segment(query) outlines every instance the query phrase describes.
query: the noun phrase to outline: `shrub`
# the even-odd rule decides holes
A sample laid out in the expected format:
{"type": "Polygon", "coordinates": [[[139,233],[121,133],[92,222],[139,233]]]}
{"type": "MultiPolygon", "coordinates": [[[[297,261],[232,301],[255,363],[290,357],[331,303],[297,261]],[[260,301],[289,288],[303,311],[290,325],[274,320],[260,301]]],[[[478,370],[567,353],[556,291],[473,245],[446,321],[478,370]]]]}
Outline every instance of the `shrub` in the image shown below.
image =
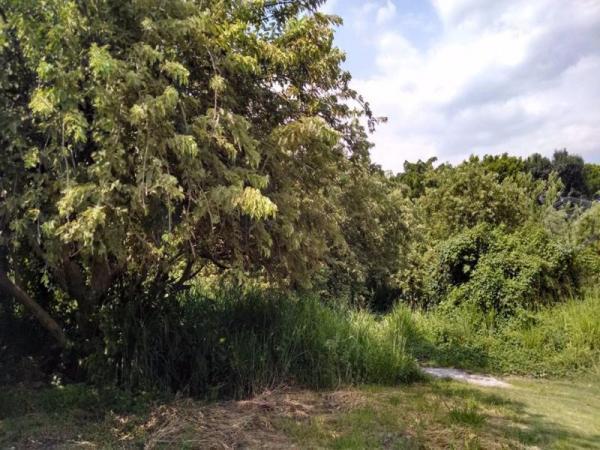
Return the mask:
{"type": "Polygon", "coordinates": [[[597,203],[581,214],[574,223],[572,228],[573,240],[579,251],[578,256],[579,263],[584,274],[588,278],[588,282],[593,285],[597,285],[600,281],[600,203],[597,203]]]}
{"type": "Polygon", "coordinates": [[[575,292],[579,284],[579,271],[576,265],[576,255],[575,248],[569,244],[562,242],[537,225],[528,225],[510,234],[503,227],[493,228],[486,226],[479,226],[465,231],[440,245],[436,264],[431,273],[428,285],[430,294],[436,303],[444,302],[453,305],[472,303],[486,313],[491,313],[500,317],[510,317],[521,309],[534,309],[551,303],[568,293],[575,292]]]}
{"type": "Polygon", "coordinates": [[[588,293],[581,299],[572,299],[553,308],[546,308],[525,320],[513,320],[507,325],[493,342],[492,353],[496,355],[497,368],[505,372],[514,372],[538,375],[564,375],[571,371],[577,371],[591,368],[596,370],[600,369],[600,300],[600,293],[588,293]]]}

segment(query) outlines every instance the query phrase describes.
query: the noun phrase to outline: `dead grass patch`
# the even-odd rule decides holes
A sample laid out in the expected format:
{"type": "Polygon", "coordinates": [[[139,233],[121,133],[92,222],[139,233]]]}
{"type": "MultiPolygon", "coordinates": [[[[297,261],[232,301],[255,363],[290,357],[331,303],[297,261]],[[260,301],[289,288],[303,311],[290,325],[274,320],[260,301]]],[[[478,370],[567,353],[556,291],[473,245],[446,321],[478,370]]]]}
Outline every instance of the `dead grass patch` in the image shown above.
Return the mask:
{"type": "Polygon", "coordinates": [[[312,391],[282,388],[267,392],[248,400],[213,403],[198,402],[188,399],[182,399],[155,409],[142,427],[147,449],[152,449],[176,446],[190,448],[217,449],[255,448],[295,448],[294,444],[278,425],[283,418],[299,422],[305,421],[316,415],[325,415],[348,411],[366,403],[364,395],[358,392],[346,390],[323,394],[312,391]]]}

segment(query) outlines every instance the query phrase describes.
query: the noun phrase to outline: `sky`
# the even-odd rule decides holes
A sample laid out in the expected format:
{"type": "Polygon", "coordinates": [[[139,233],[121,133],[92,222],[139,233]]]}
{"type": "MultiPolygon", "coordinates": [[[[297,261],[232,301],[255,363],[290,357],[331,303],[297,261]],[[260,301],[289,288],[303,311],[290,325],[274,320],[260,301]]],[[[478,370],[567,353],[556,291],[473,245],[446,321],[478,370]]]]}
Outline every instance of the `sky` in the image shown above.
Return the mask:
{"type": "Polygon", "coordinates": [[[380,126],[371,138],[375,145],[372,154],[373,160],[387,170],[400,171],[405,160],[414,161],[436,156],[440,162],[457,163],[472,154],[509,154],[525,156],[536,152],[551,156],[554,150],[565,148],[591,162],[600,162],[600,0],[328,0],[323,10],[341,16],[345,24],[336,31],[336,45],[348,54],[345,66],[353,75],[353,87],[368,100],[376,115],[388,117],[388,123],[380,126]]]}

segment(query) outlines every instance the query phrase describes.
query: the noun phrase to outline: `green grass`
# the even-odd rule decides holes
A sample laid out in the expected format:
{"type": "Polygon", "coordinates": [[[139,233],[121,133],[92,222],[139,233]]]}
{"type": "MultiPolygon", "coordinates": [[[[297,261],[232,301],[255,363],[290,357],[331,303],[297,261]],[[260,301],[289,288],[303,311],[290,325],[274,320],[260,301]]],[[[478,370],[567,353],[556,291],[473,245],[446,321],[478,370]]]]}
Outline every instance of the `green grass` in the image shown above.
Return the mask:
{"type": "Polygon", "coordinates": [[[600,291],[586,293],[582,298],[570,299],[563,303],[534,312],[524,312],[509,319],[491,322],[481,312],[469,307],[414,313],[418,331],[411,342],[411,348],[421,361],[432,365],[461,368],[496,373],[560,377],[575,373],[594,373],[600,377],[600,291]]]}
{"type": "Polygon", "coordinates": [[[600,447],[600,382],[596,376],[587,376],[582,379],[542,380],[516,379],[511,382],[515,389],[508,390],[504,395],[512,401],[522,403],[522,413],[531,418],[532,426],[557,437],[557,443],[564,444],[571,444],[574,448],[577,444],[594,443],[596,447],[600,447]],[[547,430],[547,422],[558,424],[555,431],[547,430]]]}
{"type": "Polygon", "coordinates": [[[132,321],[131,311],[120,318],[135,325],[132,336],[120,336],[120,348],[106,352],[103,360],[88,361],[89,367],[99,368],[99,379],[112,379],[100,369],[117,368],[124,384],[136,387],[135,394],[117,389],[100,389],[82,384],[33,389],[25,387],[0,387],[0,448],[88,447],[115,448],[150,446],[198,448],[225,438],[230,446],[252,447],[251,443],[277,442],[281,447],[356,449],[369,448],[600,448],[600,294],[593,293],[535,313],[522,314],[504,322],[491,324],[479,313],[462,309],[415,313],[402,306],[384,316],[322,304],[318,299],[249,293],[237,298],[232,293],[216,297],[192,296],[176,304],[178,310],[149,315],[153,320],[132,321]],[[413,355],[426,362],[496,372],[563,376],[559,379],[509,378],[511,389],[485,389],[446,381],[422,382],[413,355]],[[173,400],[173,396],[146,393],[180,390],[179,398],[193,394],[213,400],[223,396],[246,397],[285,384],[315,389],[262,398],[257,402],[202,403],[196,400],[173,400]],[[349,402],[331,401],[331,388],[351,385],[349,402]]]}
{"type": "Polygon", "coordinates": [[[486,417],[480,412],[476,401],[471,401],[463,405],[454,408],[450,410],[448,415],[451,422],[456,423],[460,423],[468,425],[475,427],[479,427],[485,423],[486,417]]]}
{"type": "Polygon", "coordinates": [[[129,417],[128,423],[123,425],[122,433],[132,433],[132,441],[136,442],[135,435],[139,433],[138,427],[150,411],[152,405],[165,399],[159,395],[140,394],[136,395],[115,389],[98,389],[84,385],[71,385],[65,386],[36,389],[21,387],[0,387],[0,448],[14,447],[18,448],[25,447],[41,448],[54,447],[84,447],[85,442],[97,442],[107,446],[119,447],[118,437],[111,432],[120,417],[129,417]]]}
{"type": "Polygon", "coordinates": [[[452,382],[441,381],[398,388],[362,388],[361,392],[368,401],[361,408],[347,412],[320,415],[307,421],[286,421],[283,427],[302,448],[360,449],[365,448],[520,448],[529,447],[559,449],[592,449],[600,446],[600,383],[582,380],[565,382],[513,379],[514,388],[508,389],[477,388],[452,382]]]}
{"type": "Polygon", "coordinates": [[[241,398],[284,383],[328,389],[341,384],[358,383],[398,384],[419,378],[416,363],[406,346],[412,325],[410,312],[404,309],[383,317],[338,306],[323,304],[318,298],[262,291],[242,293],[223,290],[214,297],[196,293],[174,302],[150,306],[142,311],[115,311],[106,320],[106,341],[112,344],[94,354],[88,361],[89,372],[102,385],[116,383],[136,389],[176,392],[182,391],[190,395],[213,399],[228,397],[241,398]]]}

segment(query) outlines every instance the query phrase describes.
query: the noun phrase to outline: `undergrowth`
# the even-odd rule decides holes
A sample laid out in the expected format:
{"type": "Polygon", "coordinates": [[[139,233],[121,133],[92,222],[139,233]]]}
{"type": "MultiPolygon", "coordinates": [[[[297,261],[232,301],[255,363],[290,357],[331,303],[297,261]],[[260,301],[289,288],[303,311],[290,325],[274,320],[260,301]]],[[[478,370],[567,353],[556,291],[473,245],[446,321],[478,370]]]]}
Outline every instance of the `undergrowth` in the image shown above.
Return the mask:
{"type": "Polygon", "coordinates": [[[580,298],[571,298],[558,305],[543,308],[536,312],[523,310],[509,319],[498,320],[469,305],[453,308],[441,308],[427,312],[418,312],[414,315],[418,331],[417,338],[411,341],[411,347],[418,359],[432,364],[477,370],[538,376],[562,376],[575,372],[590,371],[600,373],[600,291],[589,291],[580,298]]]}
{"type": "Polygon", "coordinates": [[[317,296],[285,294],[261,290],[245,292],[222,290],[212,294],[196,292],[182,297],[133,306],[131,302],[104,312],[100,318],[104,335],[103,344],[82,363],[95,386],[113,386],[136,392],[177,393],[210,399],[246,397],[274,387],[289,384],[319,389],[363,383],[392,385],[418,379],[420,375],[416,362],[488,372],[544,376],[560,376],[575,372],[600,372],[600,293],[596,291],[535,312],[523,310],[509,318],[492,316],[469,304],[452,307],[443,305],[430,311],[413,311],[400,304],[388,314],[378,315],[337,304],[325,304],[317,296]]]}
{"type": "Polygon", "coordinates": [[[405,345],[413,328],[409,310],[400,310],[383,317],[338,306],[327,306],[313,296],[299,297],[263,291],[245,293],[222,291],[216,295],[194,293],[171,303],[165,302],[135,310],[125,308],[106,312],[104,329],[109,345],[89,358],[86,363],[89,371],[101,385],[112,382],[139,389],[155,389],[211,398],[246,396],[274,386],[291,383],[316,388],[334,387],[343,384],[366,383],[394,384],[418,378],[418,371],[414,360],[405,345]]]}

